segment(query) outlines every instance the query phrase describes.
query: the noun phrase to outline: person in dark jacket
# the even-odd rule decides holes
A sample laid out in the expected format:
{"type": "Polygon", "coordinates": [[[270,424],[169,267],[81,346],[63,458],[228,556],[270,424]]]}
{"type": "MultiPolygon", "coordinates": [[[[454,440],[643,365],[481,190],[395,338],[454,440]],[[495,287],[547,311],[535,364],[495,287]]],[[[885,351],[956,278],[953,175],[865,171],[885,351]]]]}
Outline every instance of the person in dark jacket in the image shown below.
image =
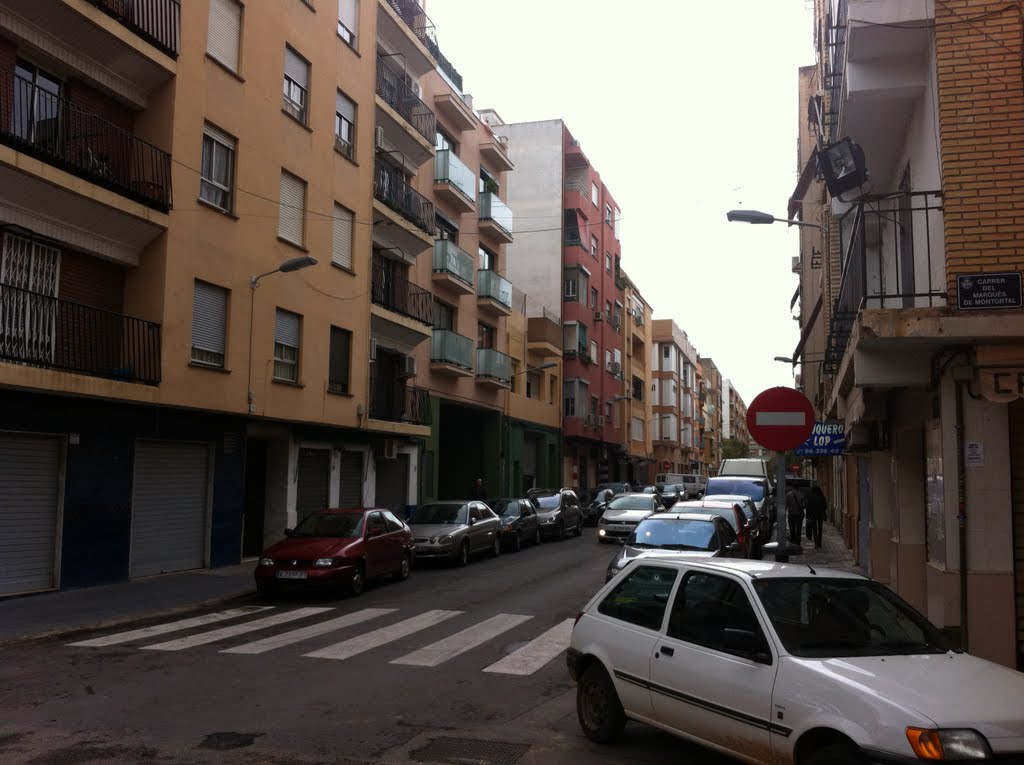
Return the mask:
{"type": "Polygon", "coordinates": [[[793,544],[798,544],[800,543],[804,514],[801,497],[795,488],[788,486],[785,497],[789,534],[789,542],[793,544]]]}
{"type": "Polygon", "coordinates": [[[822,544],[823,522],[827,512],[827,499],[819,486],[814,485],[809,492],[806,503],[806,514],[809,536],[814,542],[816,548],[821,548],[822,544]]]}
{"type": "Polygon", "coordinates": [[[479,500],[483,501],[487,500],[487,493],[481,478],[477,478],[471,492],[470,498],[474,500],[479,500]]]}

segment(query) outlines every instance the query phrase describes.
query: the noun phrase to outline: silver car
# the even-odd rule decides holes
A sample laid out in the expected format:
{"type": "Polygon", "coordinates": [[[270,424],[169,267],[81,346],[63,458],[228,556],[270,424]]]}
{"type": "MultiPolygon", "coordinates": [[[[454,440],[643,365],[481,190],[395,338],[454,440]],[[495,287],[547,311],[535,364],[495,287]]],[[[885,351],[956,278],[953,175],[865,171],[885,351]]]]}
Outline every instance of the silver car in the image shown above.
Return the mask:
{"type": "Polygon", "coordinates": [[[426,504],[418,508],[409,522],[414,538],[416,559],[442,558],[448,559],[461,566],[467,565],[472,554],[485,552],[496,558],[501,552],[501,521],[487,505],[478,501],[451,501],[426,504]]]}
{"type": "Polygon", "coordinates": [[[644,492],[619,495],[610,501],[598,522],[598,540],[603,543],[612,539],[624,540],[633,532],[638,523],[652,513],[660,512],[664,509],[659,495],[655,493],[648,493],[644,492]]]}

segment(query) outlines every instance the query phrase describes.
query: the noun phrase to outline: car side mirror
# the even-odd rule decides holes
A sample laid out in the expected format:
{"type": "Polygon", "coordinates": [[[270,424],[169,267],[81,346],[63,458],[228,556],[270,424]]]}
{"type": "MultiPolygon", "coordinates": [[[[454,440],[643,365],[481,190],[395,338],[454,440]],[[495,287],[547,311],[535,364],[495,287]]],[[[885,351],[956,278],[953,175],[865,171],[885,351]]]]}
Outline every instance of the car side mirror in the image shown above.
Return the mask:
{"type": "Polygon", "coordinates": [[[468,522],[468,525],[472,526],[475,525],[476,521],[476,519],[472,518],[470,518],[468,522]]]}
{"type": "Polygon", "coordinates": [[[770,663],[770,656],[766,650],[762,638],[756,633],[749,630],[726,628],[723,631],[723,641],[726,649],[749,658],[760,663],[770,663]]]}
{"type": "Polygon", "coordinates": [[[290,528],[285,528],[284,530],[284,534],[286,537],[290,537],[294,535],[294,529],[290,528]]]}

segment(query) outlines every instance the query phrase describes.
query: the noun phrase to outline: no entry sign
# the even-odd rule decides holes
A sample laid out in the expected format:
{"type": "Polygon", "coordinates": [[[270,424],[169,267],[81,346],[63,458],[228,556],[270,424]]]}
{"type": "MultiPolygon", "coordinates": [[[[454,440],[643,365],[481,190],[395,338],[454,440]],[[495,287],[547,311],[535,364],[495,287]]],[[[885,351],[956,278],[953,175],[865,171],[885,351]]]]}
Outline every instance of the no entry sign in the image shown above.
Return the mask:
{"type": "Polygon", "coordinates": [[[764,447],[778,452],[782,452],[797,448],[806,442],[811,435],[815,424],[815,417],[812,404],[803,394],[793,388],[775,387],[764,391],[757,395],[748,408],[747,423],[750,434],[757,443],[764,447]]]}

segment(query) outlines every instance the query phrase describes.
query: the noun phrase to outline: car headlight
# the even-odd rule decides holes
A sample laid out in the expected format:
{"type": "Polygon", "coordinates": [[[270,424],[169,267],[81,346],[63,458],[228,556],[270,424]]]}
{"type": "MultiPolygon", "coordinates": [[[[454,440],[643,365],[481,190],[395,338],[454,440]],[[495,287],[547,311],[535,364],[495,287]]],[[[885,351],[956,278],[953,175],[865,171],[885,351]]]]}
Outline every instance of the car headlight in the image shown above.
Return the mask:
{"type": "Polygon", "coordinates": [[[319,558],[315,560],[314,565],[316,567],[320,567],[325,568],[334,566],[335,562],[333,558],[325,557],[327,558],[319,558]]]}
{"type": "Polygon", "coordinates": [[[991,750],[986,739],[979,732],[969,729],[927,729],[908,727],[905,732],[914,752],[920,759],[937,761],[952,760],[987,759],[992,757],[991,750]]]}
{"type": "Polygon", "coordinates": [[[598,532],[599,536],[605,536],[607,533],[605,529],[601,528],[598,532]]]}
{"type": "Polygon", "coordinates": [[[263,557],[259,559],[258,566],[274,566],[274,559],[267,557],[263,557]]]}
{"type": "Polygon", "coordinates": [[[438,538],[437,543],[444,545],[452,543],[453,539],[452,535],[445,535],[438,538]]]}

